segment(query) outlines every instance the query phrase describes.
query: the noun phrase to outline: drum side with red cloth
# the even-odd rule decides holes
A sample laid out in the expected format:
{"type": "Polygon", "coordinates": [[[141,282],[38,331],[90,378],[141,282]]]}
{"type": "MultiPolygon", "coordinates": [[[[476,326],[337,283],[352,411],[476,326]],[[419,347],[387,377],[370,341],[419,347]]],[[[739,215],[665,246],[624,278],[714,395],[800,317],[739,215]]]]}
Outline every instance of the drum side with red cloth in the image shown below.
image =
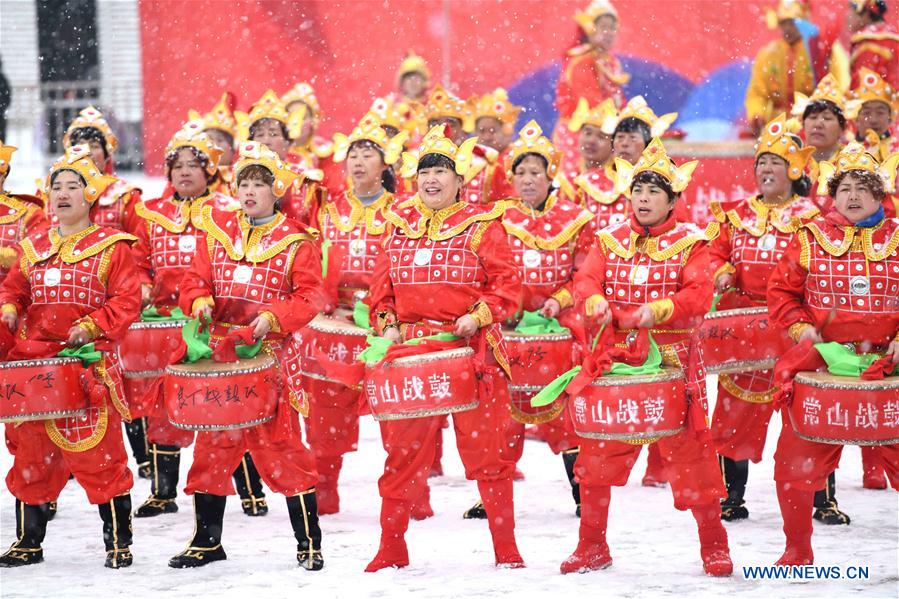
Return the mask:
{"type": "Polygon", "coordinates": [[[629,443],[651,443],[662,437],[675,435],[685,429],[686,413],[686,385],[683,370],[666,367],[662,373],[649,375],[617,376],[613,375],[598,377],[569,401],[568,406],[574,430],[579,436],[591,439],[613,440],[629,443]]]}
{"type": "Polygon", "coordinates": [[[526,424],[540,424],[555,419],[564,409],[564,403],[560,398],[546,406],[534,407],[530,406],[530,399],[544,387],[571,368],[573,361],[573,341],[570,333],[528,334],[503,329],[511,372],[511,382],[509,386],[511,402],[511,415],[516,421],[526,424]]]}
{"type": "Polygon", "coordinates": [[[148,322],[137,322],[132,324],[118,345],[118,351],[125,378],[146,378],[152,376],[162,376],[164,369],[169,362],[172,354],[180,345],[182,340],[181,328],[188,321],[180,320],[172,321],[148,322]]]}
{"type": "Polygon", "coordinates": [[[794,395],[788,409],[795,433],[802,439],[820,443],[846,445],[887,445],[899,443],[899,376],[867,381],[852,377],[837,376],[824,372],[799,372],[792,381],[794,395]]]}
{"type": "Polygon", "coordinates": [[[781,355],[794,345],[785,329],[775,326],[769,320],[767,307],[750,307],[707,313],[698,331],[698,336],[702,347],[704,364],[707,374],[735,373],[758,370],[770,369],[781,355]]]}
{"type": "Polygon", "coordinates": [[[301,330],[294,334],[298,346],[303,348],[300,364],[300,373],[307,377],[332,382],[342,383],[345,381],[335,376],[335,369],[344,369],[357,364],[356,359],[367,346],[366,339],[370,331],[353,324],[350,311],[338,309],[330,316],[321,314],[301,330]]]}
{"type": "Polygon", "coordinates": [[[392,420],[441,415],[473,409],[478,405],[478,384],[473,361],[474,351],[470,346],[386,360],[366,368],[364,390],[374,418],[378,420],[392,420]]]}
{"type": "Polygon", "coordinates": [[[201,360],[193,364],[177,364],[166,367],[163,385],[166,408],[172,425],[178,428],[201,431],[230,430],[250,427],[267,422],[275,416],[281,388],[280,376],[274,360],[265,354],[232,363],[220,363],[209,360],[201,360]]]}
{"type": "Polygon", "coordinates": [[[0,377],[4,381],[0,385],[0,422],[8,422],[50,419],[81,416],[84,412],[88,404],[83,382],[84,370],[78,358],[44,358],[0,363],[0,377]]]}

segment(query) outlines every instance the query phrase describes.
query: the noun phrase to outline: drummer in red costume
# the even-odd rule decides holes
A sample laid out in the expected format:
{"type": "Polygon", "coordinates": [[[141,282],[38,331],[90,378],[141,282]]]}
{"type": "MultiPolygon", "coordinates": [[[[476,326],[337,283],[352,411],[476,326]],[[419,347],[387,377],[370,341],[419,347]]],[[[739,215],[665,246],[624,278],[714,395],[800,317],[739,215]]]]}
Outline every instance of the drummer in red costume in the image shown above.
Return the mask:
{"type": "Polygon", "coordinates": [[[6,484],[16,500],[16,541],[0,559],[2,567],[28,565],[43,561],[42,545],[48,517],[41,504],[57,499],[71,472],[85,491],[90,502],[98,506],[103,525],[107,567],[116,568],[131,566],[131,488],[134,480],[128,466],[120,422],[131,418],[123,394],[121,375],[113,344],[139,315],[140,281],[129,246],[134,237],[91,222],[91,206],[116,179],[103,174],[90,158],[91,151],[87,145],[74,146],[52,166],[45,191],[60,225],[22,241],[22,258],[13,267],[0,288],[3,324],[18,335],[16,344],[5,357],[6,361],[54,357],[64,348],[94,343],[102,355],[87,371],[90,403],[85,416],[51,420],[22,422],[16,429],[17,450],[6,484]]]}
{"type": "Polygon", "coordinates": [[[611,51],[618,33],[619,15],[609,0],[593,0],[584,10],[576,12],[573,18],[580,29],[581,43],[568,51],[564,59],[556,91],[556,103],[560,116],[553,135],[555,146],[567,156],[566,161],[578,162],[578,139],[568,124],[581,98],[586,99],[590,106],[598,105],[607,99],[611,100],[615,108],[622,108],[626,102],[622,87],[630,80],[629,74],[624,71],[619,60],[611,51]]]}
{"type": "MultiPolygon", "coordinates": [[[[134,232],[138,239],[134,252],[142,280],[142,306],[151,306],[167,314],[177,306],[181,282],[197,250],[197,238],[202,225],[201,213],[204,206],[234,210],[239,207],[233,198],[210,189],[218,180],[218,161],[223,151],[203,132],[203,120],[192,120],[174,135],[165,152],[166,175],[173,191],[159,198],[143,201],[136,206],[136,214],[142,220],[134,232]]],[[[151,495],[135,512],[135,517],[149,517],[178,511],[175,501],[179,476],[180,450],[193,442],[194,432],[173,427],[169,422],[165,408],[160,401],[157,406],[149,406],[146,431],[152,463],[151,495]]],[[[133,405],[141,398],[133,397],[128,399],[133,405]]]]}
{"type": "MultiPolygon", "coordinates": [[[[391,166],[399,159],[407,134],[403,132],[392,138],[387,136],[377,115],[369,112],[349,136],[335,134],[334,161],[346,163],[346,172],[350,182],[349,188],[330,195],[331,199],[319,213],[319,228],[328,253],[325,287],[327,298],[326,314],[332,313],[335,308],[353,309],[357,302],[366,300],[381,236],[387,224],[383,212],[393,204],[395,183],[391,166]]],[[[315,455],[319,479],[317,486],[319,514],[333,514],[339,511],[338,481],[344,454],[356,450],[358,444],[360,387],[352,387],[333,381],[310,377],[305,382],[310,398],[310,408],[306,423],[309,443],[315,455]]]]}
{"type": "MultiPolygon", "coordinates": [[[[204,206],[197,253],[181,283],[179,305],[185,313],[204,320],[211,317],[214,346],[229,331],[243,326],[252,329],[254,339],[264,339],[263,351],[283,364],[291,333],[306,325],[320,309],[318,298],[321,285],[320,256],[313,232],[286,217],[276,208],[297,174],[272,151],[256,142],[241,142],[235,172],[235,188],[242,209],[237,212],[220,211],[210,206],[204,206]]],[[[305,412],[305,400],[294,379],[284,374],[284,384],[275,419],[248,428],[198,433],[185,493],[194,495],[196,529],[188,548],[168,562],[172,568],[198,567],[227,558],[221,542],[226,496],[235,493],[230,476],[247,450],[251,454],[263,480],[272,491],[286,495],[289,516],[297,542],[297,561],[307,570],[321,570],[323,562],[314,484],[317,479],[312,452],[302,443],[300,424],[295,410],[305,412]]]]}
{"type": "MultiPolygon", "coordinates": [[[[533,119],[521,131],[517,140],[511,144],[507,172],[516,189],[516,198],[509,201],[502,221],[509,238],[514,262],[522,279],[522,294],[520,310],[541,312],[546,318],[559,318],[563,325],[569,325],[574,316],[572,278],[585,259],[595,236],[594,215],[562,195],[556,184],[562,157],[533,119]]],[[[573,467],[578,454],[579,439],[565,425],[563,415],[541,425],[541,433],[555,455],[561,454],[576,506],[580,504],[579,490],[574,480],[573,467]]],[[[523,452],[525,426],[521,414],[518,419],[511,420],[506,433],[510,459],[517,463],[523,452]]],[[[464,518],[487,518],[482,502],[465,512],[464,518]]]]}
{"type": "MultiPolygon", "coordinates": [[[[804,170],[814,147],[802,147],[802,141],[789,130],[785,115],[781,114],[763,129],[756,148],[755,174],[759,194],[729,206],[714,203],[710,205],[711,213],[721,225],[721,234],[710,244],[711,264],[716,291],[723,294],[717,309],[731,309],[765,305],[767,280],[798,228],[800,220],[811,218],[819,214],[817,207],[807,196],[812,185],[804,170]]],[[[758,463],[761,459],[773,406],[774,384],[771,369],[737,374],[719,374],[717,399],[712,422],[712,435],[719,454],[728,495],[721,505],[722,518],[727,521],[749,518],[744,499],[749,460],[758,463]]]]}
{"type": "MultiPolygon", "coordinates": [[[[653,139],[633,168],[622,160],[616,160],[616,178],[618,189],[630,195],[632,215],[627,221],[602,230],[582,267],[575,276],[576,298],[584,303],[586,316],[614,327],[622,342],[633,326],[649,328],[659,344],[666,364],[686,369],[690,403],[685,431],[656,440],[670,480],[677,510],[691,510],[698,525],[704,571],[716,577],[732,574],[726,531],[721,524],[719,500],[725,493],[706,421],[705,383],[701,368],[688,368],[694,350],[689,341],[692,328],[707,310],[712,297],[707,243],[718,233],[719,225],[714,221],[704,230],[692,224],[676,221],[673,209],[680,193],[686,188],[696,163],[692,162],[678,167],[669,159],[659,139],[653,139]]],[[[612,561],[606,539],[611,486],[624,486],[641,447],[616,441],[583,439],[575,470],[580,487],[582,507],[578,548],[561,566],[563,574],[607,568],[612,561]]]]}
{"type": "Polygon", "coordinates": [[[312,86],[305,81],[296,84],[280,98],[289,115],[288,130],[291,140],[288,161],[302,172],[314,169],[330,172],[335,170],[332,158],[334,148],[331,142],[317,135],[323,113],[312,86]]]}
{"type": "MultiPolygon", "coordinates": [[[[492,92],[470,99],[475,106],[475,121],[474,134],[479,140],[479,144],[496,150],[499,154],[497,161],[501,166],[506,164],[506,160],[510,152],[510,145],[515,135],[515,125],[523,108],[509,101],[507,90],[498,88],[492,92]]],[[[510,194],[514,191],[509,183],[505,179],[505,171],[497,168],[499,183],[506,181],[507,188],[510,194]]]]}
{"type": "MultiPolygon", "coordinates": [[[[71,122],[63,139],[63,143],[66,149],[78,144],[87,144],[90,148],[92,161],[100,168],[102,172],[113,177],[114,182],[108,186],[100,198],[91,207],[91,220],[96,224],[130,232],[134,217],[134,208],[141,198],[141,190],[114,176],[113,155],[118,146],[118,140],[100,111],[91,106],[82,110],[76,118],[71,122]]],[[[47,207],[52,222],[54,220],[51,207],[47,207]]]]}
{"type": "Polygon", "coordinates": [[[886,0],[850,0],[846,21],[847,27],[852,34],[851,39],[850,71],[852,76],[852,87],[859,85],[859,76],[863,67],[870,69],[886,80],[894,88],[899,88],[899,34],[883,19],[889,8],[886,0]]]}
{"type": "MultiPolygon", "coordinates": [[[[824,217],[805,223],[789,246],[768,283],[767,296],[770,314],[777,326],[788,328],[796,342],[853,344],[856,352],[874,352],[889,357],[892,364],[899,363],[899,307],[895,304],[899,285],[899,259],[895,250],[899,244],[899,220],[885,218],[882,203],[886,188],[892,190],[899,154],[893,154],[882,165],[857,142],[851,142],[830,162],[821,162],[819,187],[826,188],[836,207],[824,217]]],[[[812,536],[812,507],[815,493],[837,466],[842,452],[842,445],[820,443],[804,440],[795,434],[790,419],[784,416],[784,425],[777,445],[774,476],[784,524],[786,548],[777,564],[798,565],[813,563],[812,536]]],[[[880,445],[875,448],[892,486],[899,491],[899,445],[880,445]]]]}
{"type": "MultiPolygon", "coordinates": [[[[610,98],[595,106],[590,107],[587,100],[582,98],[568,123],[569,130],[577,133],[580,152],[578,161],[566,163],[562,191],[568,194],[592,213],[596,215],[598,228],[603,228],[610,224],[621,222],[627,214],[627,200],[614,191],[615,177],[612,140],[618,121],[618,114],[610,98]]],[[[568,161],[567,155],[562,161],[568,161]]]]}
{"type": "MultiPolygon", "coordinates": [[[[504,210],[502,203],[483,206],[468,203],[460,196],[476,140],[468,139],[459,147],[446,135],[443,127],[435,127],[426,135],[417,154],[404,153],[403,175],[417,174],[419,195],[387,212],[390,225],[384,236],[371,284],[372,322],[378,332],[394,343],[450,329],[479,353],[478,407],[453,414],[457,444],[468,478],[476,480],[487,512],[497,566],[522,567],[524,563],[515,543],[512,477],[515,464],[505,456],[502,448],[509,419],[508,370],[499,323],[514,313],[521,290],[506,234],[498,220],[504,210]]],[[[409,565],[409,559],[404,537],[410,515],[411,504],[423,495],[441,419],[436,417],[381,421],[382,439],[388,454],[379,488],[382,499],[380,549],[366,571],[409,565]]]]}
{"type": "MultiPolygon", "coordinates": [[[[899,151],[899,125],[896,121],[896,117],[899,112],[899,93],[881,77],[866,67],[861,67],[859,74],[859,84],[850,94],[851,99],[847,104],[847,109],[855,122],[856,140],[864,144],[867,150],[880,160],[884,160],[891,154],[899,151]]],[[[899,209],[899,200],[895,196],[888,198],[886,207],[888,215],[895,215],[899,209]]]]}
{"type": "Polygon", "coordinates": [[[235,152],[235,142],[238,131],[238,127],[234,112],[234,96],[229,92],[225,92],[218,103],[207,114],[201,114],[193,109],[189,111],[189,120],[202,120],[203,131],[222,152],[218,165],[218,177],[210,191],[231,195],[231,185],[233,178],[233,164],[235,152]]]}
{"type": "Polygon", "coordinates": [[[238,122],[239,132],[239,142],[245,140],[255,141],[264,145],[274,152],[298,174],[292,186],[281,199],[283,214],[304,224],[314,222],[319,207],[324,199],[325,191],[319,184],[324,176],[317,166],[308,164],[308,157],[291,153],[291,143],[290,126],[303,123],[296,112],[292,119],[283,102],[272,90],[268,90],[252,107],[249,113],[236,111],[235,116],[238,122]]]}
{"type": "Polygon", "coordinates": [[[10,164],[12,156],[17,148],[10,145],[5,145],[0,139],[0,284],[19,255],[19,243],[27,236],[47,227],[47,222],[42,209],[42,204],[38,198],[31,196],[22,196],[9,193],[3,188],[10,171],[10,164]]]}

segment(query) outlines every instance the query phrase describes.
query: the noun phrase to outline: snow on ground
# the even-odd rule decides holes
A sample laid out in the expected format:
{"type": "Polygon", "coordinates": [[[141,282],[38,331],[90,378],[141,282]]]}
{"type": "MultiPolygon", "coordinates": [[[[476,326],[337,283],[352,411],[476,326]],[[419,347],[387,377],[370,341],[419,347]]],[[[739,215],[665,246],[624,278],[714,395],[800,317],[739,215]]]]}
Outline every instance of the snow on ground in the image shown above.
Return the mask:
{"type": "MultiPolygon", "coordinates": [[[[183,549],[193,532],[192,503],[181,495],[178,514],[134,520],[134,567],[115,572],[105,569],[100,517],[75,481],[69,481],[59,500],[59,515],[48,525],[43,565],[0,571],[1,597],[98,597],[115,587],[133,597],[185,597],[214,593],[217,597],[292,596],[299,591],[311,597],[389,597],[413,594],[418,597],[551,597],[581,594],[639,597],[692,596],[767,597],[897,597],[897,566],[897,495],[891,491],[862,490],[859,448],[848,447],[837,475],[839,504],[852,518],[851,526],[829,527],[816,524],[813,539],[817,565],[869,567],[869,580],[763,581],[745,580],[739,567],[772,565],[784,547],[772,476],[774,442],[781,423],[776,415],[772,422],[764,462],[751,468],[747,495],[750,520],[727,525],[736,573],[731,579],[713,579],[703,575],[694,521],[689,513],[674,510],[670,490],[639,486],[646,460],[644,451],[627,487],[613,489],[608,538],[615,564],[605,571],[562,577],[557,568],[576,546],[578,522],[560,458],[552,455],[543,443],[528,440],[520,466],[527,478],[515,485],[517,536],[527,570],[496,570],[486,522],[462,520],[461,514],[476,500],[476,486],[464,478],[451,430],[446,431],[444,465],[446,475],[432,480],[432,504],[437,515],[424,522],[412,522],[407,536],[412,566],[368,575],[362,570],[377,550],[379,502],[376,483],[385,459],[376,425],[369,417],[362,420],[359,452],[347,455],[341,481],[342,513],[322,518],[326,567],[321,573],[302,570],[295,562],[295,544],[282,497],[269,494],[270,513],[261,519],[244,516],[235,497],[228,500],[223,541],[229,560],[195,570],[171,570],[166,560],[183,549]]],[[[0,493],[0,539],[5,548],[15,539],[13,499],[4,486],[0,493]]],[[[137,478],[132,496],[135,506],[149,494],[149,481],[137,478]]],[[[188,450],[181,465],[182,488],[191,459],[188,450]]],[[[12,458],[3,451],[0,468],[8,470],[12,458]]]]}
{"type": "MultiPolygon", "coordinates": [[[[5,598],[44,597],[100,597],[111,592],[156,599],[210,595],[223,598],[263,595],[275,598],[302,594],[315,598],[416,596],[423,599],[442,597],[570,597],[579,594],[638,597],[692,596],[767,597],[899,597],[899,503],[896,492],[862,490],[859,448],[847,448],[837,477],[839,505],[853,518],[851,526],[827,527],[816,523],[813,541],[818,566],[868,566],[869,580],[757,581],[744,579],[740,567],[772,565],[782,551],[784,543],[772,476],[774,447],[781,422],[776,414],[771,424],[764,462],[751,466],[747,496],[750,520],[727,525],[736,573],[731,579],[711,579],[703,574],[695,525],[691,514],[674,510],[669,489],[645,488],[638,484],[646,465],[644,451],[627,487],[613,489],[608,538],[614,562],[610,570],[562,577],[557,568],[576,546],[578,524],[561,461],[540,442],[527,441],[521,467],[527,478],[515,485],[518,543],[529,568],[515,571],[495,569],[487,523],[463,520],[460,514],[476,500],[476,486],[465,480],[450,428],[445,435],[444,477],[432,479],[432,503],[437,516],[423,522],[412,522],[407,536],[412,566],[368,575],[362,570],[377,550],[379,535],[377,481],[384,459],[377,426],[369,417],[362,420],[359,452],[347,455],[341,481],[342,513],[323,518],[325,570],[313,573],[300,569],[295,560],[295,545],[283,498],[269,494],[270,513],[264,518],[245,517],[235,497],[227,503],[223,542],[229,559],[197,570],[169,570],[167,560],[185,547],[194,529],[191,502],[181,495],[178,514],[134,520],[134,567],[119,572],[105,569],[100,517],[75,481],[70,481],[59,499],[59,515],[48,525],[43,565],[0,571],[0,596],[5,598]]],[[[0,542],[5,549],[15,538],[13,499],[4,485],[0,492],[0,542]]],[[[162,189],[162,180],[127,175],[151,197],[162,189]]],[[[6,188],[26,192],[35,174],[22,171],[6,188]]],[[[137,478],[132,496],[135,507],[149,494],[149,481],[137,478]]],[[[186,451],[181,466],[182,488],[192,453],[186,451]]],[[[3,450],[0,469],[7,472],[13,459],[3,450]]]]}

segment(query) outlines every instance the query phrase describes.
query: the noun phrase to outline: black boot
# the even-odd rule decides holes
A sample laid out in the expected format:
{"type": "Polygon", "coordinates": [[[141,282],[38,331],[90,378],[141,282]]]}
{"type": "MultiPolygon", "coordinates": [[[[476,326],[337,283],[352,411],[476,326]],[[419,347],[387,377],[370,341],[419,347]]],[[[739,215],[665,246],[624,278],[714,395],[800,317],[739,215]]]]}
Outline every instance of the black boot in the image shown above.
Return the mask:
{"type": "Polygon", "coordinates": [[[486,519],[487,517],[486,511],[481,500],[478,500],[473,506],[463,513],[463,519],[486,519]]]}
{"type": "Polygon", "coordinates": [[[720,463],[728,494],[726,498],[721,501],[722,520],[733,521],[748,518],[748,510],[745,506],[744,498],[746,485],[748,478],[748,460],[735,461],[724,456],[719,456],[720,463]]]}
{"type": "Polygon", "coordinates": [[[133,420],[129,423],[125,423],[126,434],[135,460],[138,466],[138,477],[148,479],[152,477],[152,469],[148,442],[146,436],[146,418],[138,418],[133,420]]]}
{"type": "Polygon", "coordinates": [[[565,469],[572,491],[572,496],[576,505],[576,514],[579,518],[581,514],[581,503],[580,488],[575,478],[574,467],[579,454],[579,448],[576,448],[562,452],[562,456],[565,469]]]}
{"type": "Polygon", "coordinates": [[[51,501],[41,505],[44,510],[48,521],[52,521],[55,517],[57,513],[58,506],[56,501],[51,501]]]}
{"type": "Polygon", "coordinates": [[[839,509],[835,495],[835,473],[832,472],[829,476],[825,488],[816,492],[814,498],[814,519],[829,525],[850,525],[850,517],[839,509]]]}
{"type": "Polygon", "coordinates": [[[27,505],[17,499],[15,503],[15,511],[17,539],[6,552],[0,555],[0,567],[15,567],[35,564],[43,561],[43,553],[41,545],[45,535],[47,523],[47,513],[43,505],[27,505]]]}
{"type": "Polygon", "coordinates": [[[320,529],[317,508],[317,500],[314,488],[296,496],[286,498],[290,520],[298,543],[297,548],[297,560],[301,566],[307,570],[317,571],[322,569],[324,564],[321,549],[322,534],[320,529]]]}
{"type": "Polygon", "coordinates": [[[233,474],[234,483],[241,500],[241,505],[245,514],[249,516],[263,516],[267,514],[268,509],[259,474],[252,459],[251,455],[247,452],[243,457],[241,463],[233,474]]]}
{"type": "Polygon", "coordinates": [[[132,542],[131,509],[131,500],[130,493],[114,497],[111,501],[98,506],[100,515],[103,522],[103,534],[106,551],[105,567],[115,569],[127,567],[132,565],[133,559],[130,549],[132,542]]]}
{"type": "Polygon", "coordinates": [[[212,562],[228,559],[221,543],[223,520],[227,497],[202,493],[194,493],[195,522],[195,534],[189,545],[184,551],[170,559],[168,565],[173,568],[188,568],[204,566],[212,562]]]}
{"type": "Polygon", "coordinates": [[[179,479],[180,457],[180,448],[176,446],[159,445],[153,444],[150,448],[150,453],[152,457],[152,472],[151,493],[147,500],[136,510],[135,517],[141,518],[152,517],[164,514],[178,512],[178,507],[175,501],[179,479]]]}

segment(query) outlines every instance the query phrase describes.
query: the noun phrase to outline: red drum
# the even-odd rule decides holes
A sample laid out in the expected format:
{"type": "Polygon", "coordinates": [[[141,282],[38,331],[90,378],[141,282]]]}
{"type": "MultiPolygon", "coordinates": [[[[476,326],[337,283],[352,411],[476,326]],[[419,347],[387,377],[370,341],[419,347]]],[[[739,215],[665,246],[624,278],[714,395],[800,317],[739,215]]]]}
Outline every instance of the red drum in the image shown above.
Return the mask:
{"type": "Polygon", "coordinates": [[[356,326],[352,320],[352,312],[345,309],[337,309],[331,316],[320,314],[305,327],[293,335],[299,346],[304,348],[301,358],[301,374],[310,378],[340,383],[341,381],[333,377],[333,369],[354,364],[360,353],[367,347],[366,338],[371,332],[367,329],[356,326]]]}
{"type": "Polygon", "coordinates": [[[255,357],[233,363],[220,363],[209,360],[201,360],[193,364],[178,364],[166,366],[163,386],[166,407],[170,422],[177,428],[201,431],[238,429],[250,427],[267,422],[275,416],[282,384],[275,360],[263,353],[255,357]]]}
{"type": "Polygon", "coordinates": [[[176,320],[174,321],[144,322],[136,322],[131,325],[119,344],[118,349],[121,364],[125,378],[155,378],[161,376],[173,352],[180,346],[182,339],[181,329],[187,320],[176,320]]]}
{"type": "Polygon", "coordinates": [[[868,381],[857,378],[832,375],[825,372],[800,372],[794,377],[794,395],[788,411],[796,434],[802,439],[821,443],[845,445],[883,445],[899,443],[899,377],[868,381]]]}
{"type": "Polygon", "coordinates": [[[78,358],[45,358],[0,363],[0,422],[9,422],[74,417],[83,415],[87,406],[87,398],[82,382],[83,366],[78,358]]]}
{"type": "Polygon", "coordinates": [[[549,405],[538,408],[530,406],[530,399],[544,387],[571,368],[573,361],[572,355],[573,343],[571,333],[531,334],[520,333],[504,329],[503,334],[508,352],[512,378],[509,388],[511,403],[511,415],[516,421],[526,424],[541,424],[555,419],[564,409],[564,401],[560,399],[549,405]]]}
{"type": "Polygon", "coordinates": [[[769,322],[767,307],[750,307],[707,313],[698,333],[702,347],[705,369],[708,374],[733,373],[768,369],[772,368],[779,357],[794,345],[788,334],[786,329],[776,327],[769,322]]]}
{"type": "Polygon", "coordinates": [[[651,375],[615,376],[603,376],[596,379],[568,402],[569,410],[575,432],[584,438],[612,440],[630,443],[651,443],[661,437],[675,435],[684,429],[686,414],[686,390],[683,370],[667,367],[663,373],[651,375]]]}
{"type": "Polygon", "coordinates": [[[403,357],[366,367],[364,389],[375,420],[390,420],[422,417],[447,414],[472,409],[478,406],[478,392],[473,360],[474,349],[467,347],[403,357]]]}

